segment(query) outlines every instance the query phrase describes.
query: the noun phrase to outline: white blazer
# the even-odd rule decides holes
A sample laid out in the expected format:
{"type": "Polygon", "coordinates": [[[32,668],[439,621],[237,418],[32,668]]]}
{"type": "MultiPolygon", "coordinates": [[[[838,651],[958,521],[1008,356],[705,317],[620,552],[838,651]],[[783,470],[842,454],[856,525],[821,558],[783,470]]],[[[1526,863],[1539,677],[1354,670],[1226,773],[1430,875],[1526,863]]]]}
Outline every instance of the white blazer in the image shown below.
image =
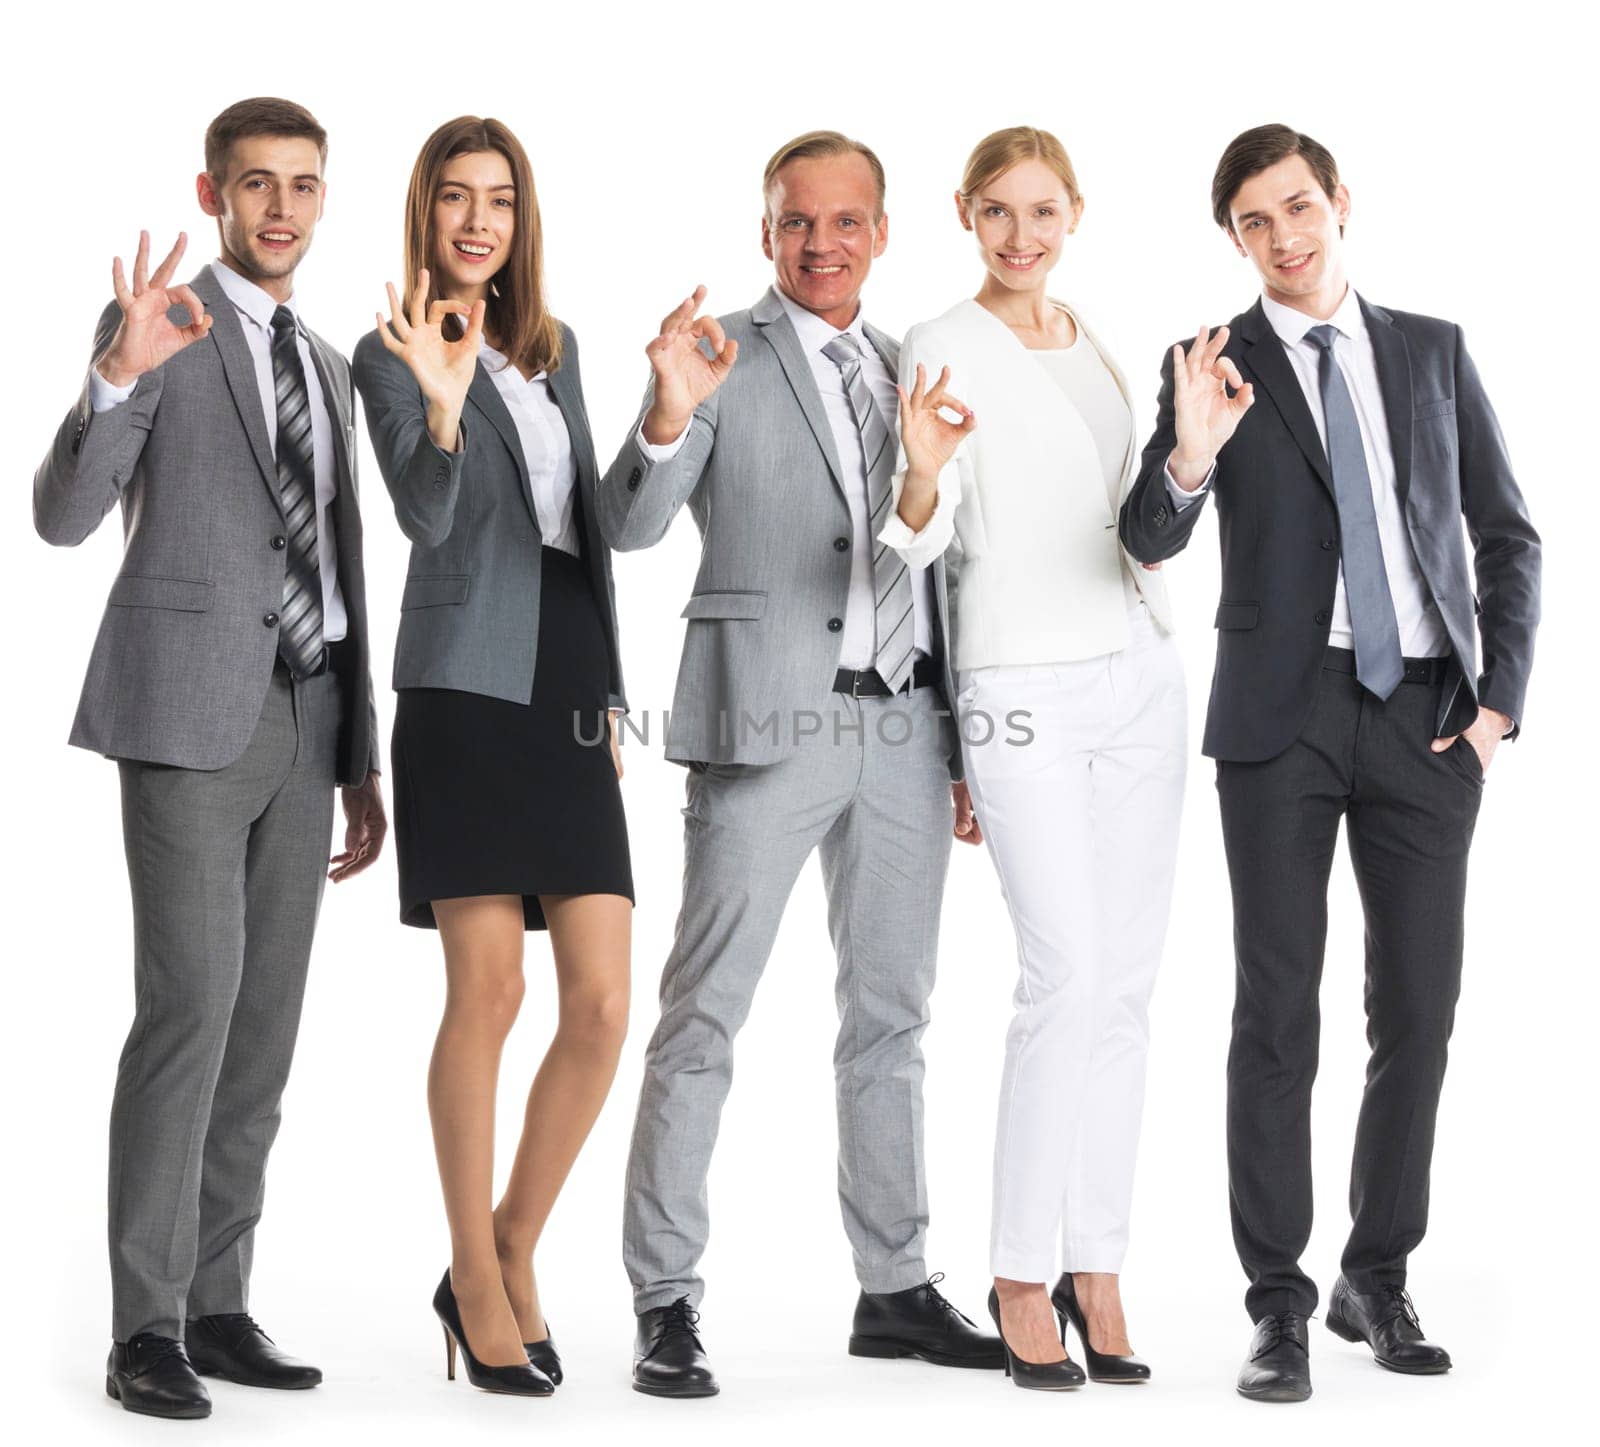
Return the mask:
{"type": "MultiPolygon", "coordinates": [[[[949,390],[974,410],[978,424],[940,474],[937,510],[924,528],[914,534],[893,508],[878,537],[918,567],[945,553],[956,669],[1072,661],[1117,651],[1128,645],[1129,630],[1122,576],[1124,556],[1100,458],[1090,430],[1055,379],[1004,323],[974,300],[965,300],[934,320],[911,327],[901,347],[900,382],[910,393],[919,361],[930,379],[950,367],[949,390]]],[[[1130,412],[1129,446],[1123,463],[1118,499],[1126,496],[1134,478],[1138,449],[1126,382],[1116,364],[1074,308],[1061,304],[1110,372],[1130,412]]],[[[1163,578],[1128,557],[1127,566],[1154,619],[1165,632],[1174,630],[1163,578]]],[[[893,483],[895,508],[904,482],[904,451],[893,483]]]]}

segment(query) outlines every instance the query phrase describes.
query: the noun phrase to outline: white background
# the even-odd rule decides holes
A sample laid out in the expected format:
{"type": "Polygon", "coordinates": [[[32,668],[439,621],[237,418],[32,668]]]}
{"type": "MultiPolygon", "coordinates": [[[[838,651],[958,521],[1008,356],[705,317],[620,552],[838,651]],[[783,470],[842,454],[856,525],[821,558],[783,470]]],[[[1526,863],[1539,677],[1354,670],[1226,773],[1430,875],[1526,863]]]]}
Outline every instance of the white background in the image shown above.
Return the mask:
{"type": "MultiPolygon", "coordinates": [[[[1587,1370],[1594,1042],[1592,644],[1594,145],[1587,50],[1557,7],[1211,5],[1114,13],[1108,5],[668,7],[386,6],[363,19],[289,0],[277,5],[37,8],[9,21],[5,133],[12,143],[4,394],[13,467],[4,515],[7,966],[4,1417],[15,1441],[154,1440],[155,1436],[520,1440],[528,1433],[606,1441],[966,1440],[987,1432],[1151,1442],[1188,1438],[1541,1435],[1587,1370]],[[581,337],[588,406],[605,465],[633,416],[657,319],[699,281],[720,312],[750,305],[770,276],[758,249],[759,175],[770,150],[801,129],[833,125],[878,147],[889,174],[890,244],[865,293],[870,316],[895,334],[977,289],[978,265],[949,200],[970,145],[997,126],[1029,121],[1059,133],[1076,160],[1088,210],[1052,288],[1086,309],[1122,360],[1149,428],[1162,348],[1251,302],[1254,276],[1209,223],[1208,181],[1223,144],[1245,126],[1281,118],[1331,146],[1355,198],[1348,252],[1353,281],[1373,300],[1462,322],[1546,545],[1545,620],[1522,741],[1501,751],[1486,791],[1473,860],[1465,982],[1435,1158],[1433,1227],[1411,1270],[1425,1325],[1458,1363],[1446,1379],[1396,1378],[1313,1324],[1314,1401],[1284,1417],[1231,1391],[1249,1330],[1228,1225],[1221,1127],[1233,962],[1211,767],[1194,752],[1172,929],[1154,1011],[1150,1088],[1125,1301],[1154,1385],[1038,1399],[992,1375],[850,1359],[843,1352],[855,1291],[833,1191],[832,966],[816,867],[801,879],[745,1035],[714,1171],[704,1331],[725,1391],[709,1403],[656,1402],[629,1392],[630,1301],[619,1259],[621,1177],[632,1105],[679,892],[681,770],[631,743],[625,787],[637,878],[634,1021],[615,1092],[556,1210],[537,1266],[569,1381],[549,1403],[493,1399],[445,1379],[429,1296],[447,1254],[424,1103],[424,1072],[443,992],[437,937],[398,925],[392,858],[328,896],[258,1251],[252,1308],[286,1347],[324,1365],[328,1382],[310,1395],[217,1387],[211,1426],[179,1429],[127,1417],[101,1394],[109,1309],[103,1211],[106,1108],[131,1002],[128,904],[113,766],[64,743],[120,540],[114,517],[75,553],[48,549],[30,528],[28,480],[79,385],[114,253],[190,230],[189,273],[215,252],[193,192],[205,122],[230,101],[261,92],[305,102],[330,130],[328,207],[298,289],[309,322],[348,352],[399,268],[403,187],[422,139],[462,111],[502,117],[530,150],[545,218],[551,302],[581,337]]],[[[988,857],[959,847],[950,875],[926,1060],[932,1266],[971,1316],[985,1295],[992,1111],[1013,976],[1012,941],[988,857]]],[[[1343,1240],[1349,1148],[1363,1069],[1360,914],[1343,855],[1335,872],[1315,1124],[1318,1222],[1305,1263],[1327,1292],[1343,1240]]],[[[667,708],[698,544],[686,517],[658,549],[616,560],[628,692],[637,710],[667,708]]],[[[407,552],[363,440],[371,614],[385,752],[393,705],[386,684],[407,552]]],[[[1182,624],[1196,749],[1212,657],[1217,543],[1210,519],[1167,574],[1182,624]]],[[[529,936],[529,998],[504,1063],[502,1148],[551,1027],[554,1000],[546,941],[529,936]]]]}

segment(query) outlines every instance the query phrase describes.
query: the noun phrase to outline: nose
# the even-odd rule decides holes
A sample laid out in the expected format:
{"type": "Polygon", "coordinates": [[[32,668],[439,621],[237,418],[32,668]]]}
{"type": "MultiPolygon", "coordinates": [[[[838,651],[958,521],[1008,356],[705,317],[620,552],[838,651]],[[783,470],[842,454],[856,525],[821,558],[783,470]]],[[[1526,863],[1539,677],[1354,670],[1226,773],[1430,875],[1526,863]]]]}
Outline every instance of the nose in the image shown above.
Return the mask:
{"type": "Polygon", "coordinates": [[[490,203],[488,197],[478,196],[473,199],[466,216],[466,228],[470,231],[482,231],[487,229],[490,203]]]}
{"type": "Polygon", "coordinates": [[[287,189],[279,185],[275,185],[271,188],[268,205],[268,215],[274,217],[288,217],[292,212],[292,197],[287,189]]]}

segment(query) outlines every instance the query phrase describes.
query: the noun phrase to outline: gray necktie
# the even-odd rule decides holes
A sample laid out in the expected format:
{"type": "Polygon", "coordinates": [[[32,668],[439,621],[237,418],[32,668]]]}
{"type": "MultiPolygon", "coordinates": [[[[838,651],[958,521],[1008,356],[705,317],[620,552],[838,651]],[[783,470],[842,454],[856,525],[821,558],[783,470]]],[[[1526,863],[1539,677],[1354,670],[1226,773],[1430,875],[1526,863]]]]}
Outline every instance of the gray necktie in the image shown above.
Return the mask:
{"type": "Polygon", "coordinates": [[[272,318],[272,359],[277,417],[276,456],[279,492],[286,525],[285,583],[279,623],[278,651],[294,675],[302,678],[316,671],[323,661],[323,613],[319,566],[312,424],[309,393],[297,345],[295,317],[288,307],[279,305],[272,318]]]}
{"type": "Polygon", "coordinates": [[[877,671],[891,690],[897,693],[911,674],[914,656],[913,598],[908,568],[897,552],[876,539],[892,497],[891,481],[896,454],[891,434],[864,378],[859,344],[851,333],[842,333],[824,346],[822,354],[839,366],[866,463],[869,517],[868,536],[872,540],[875,593],[875,655],[877,671]]]}
{"type": "Polygon", "coordinates": [[[1332,349],[1339,330],[1329,323],[1310,328],[1305,335],[1321,349],[1319,380],[1325,416],[1326,442],[1340,524],[1341,558],[1354,639],[1357,680],[1379,699],[1387,699],[1401,681],[1404,670],[1396,616],[1386,574],[1369,473],[1356,410],[1332,349]]]}

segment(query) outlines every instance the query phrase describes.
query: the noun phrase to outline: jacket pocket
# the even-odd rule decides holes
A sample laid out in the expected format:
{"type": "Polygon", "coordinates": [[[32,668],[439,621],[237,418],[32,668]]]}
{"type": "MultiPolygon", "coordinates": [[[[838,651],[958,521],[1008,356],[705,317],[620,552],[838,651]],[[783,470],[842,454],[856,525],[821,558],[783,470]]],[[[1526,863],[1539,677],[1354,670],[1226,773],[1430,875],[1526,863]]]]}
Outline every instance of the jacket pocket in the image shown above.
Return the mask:
{"type": "Polygon", "coordinates": [[[107,602],[112,606],[127,607],[160,608],[189,612],[208,612],[213,605],[214,585],[208,581],[133,575],[124,575],[114,580],[107,602]]]}
{"type": "Polygon", "coordinates": [[[402,611],[445,605],[460,604],[466,600],[471,575],[455,575],[429,575],[408,577],[405,584],[401,604],[402,611]]]}
{"type": "Polygon", "coordinates": [[[1215,629],[1238,630],[1247,630],[1257,626],[1259,614],[1259,604],[1253,602],[1247,603],[1234,603],[1222,602],[1218,606],[1214,622],[1215,629]]]}
{"type": "Polygon", "coordinates": [[[1436,417],[1453,415],[1456,411],[1454,398],[1445,398],[1421,403],[1414,406],[1413,417],[1418,421],[1436,417]]]}
{"type": "Polygon", "coordinates": [[[738,619],[751,620],[760,619],[764,614],[767,598],[766,591],[738,590],[725,590],[695,594],[689,600],[679,616],[686,619],[738,619]]]}

